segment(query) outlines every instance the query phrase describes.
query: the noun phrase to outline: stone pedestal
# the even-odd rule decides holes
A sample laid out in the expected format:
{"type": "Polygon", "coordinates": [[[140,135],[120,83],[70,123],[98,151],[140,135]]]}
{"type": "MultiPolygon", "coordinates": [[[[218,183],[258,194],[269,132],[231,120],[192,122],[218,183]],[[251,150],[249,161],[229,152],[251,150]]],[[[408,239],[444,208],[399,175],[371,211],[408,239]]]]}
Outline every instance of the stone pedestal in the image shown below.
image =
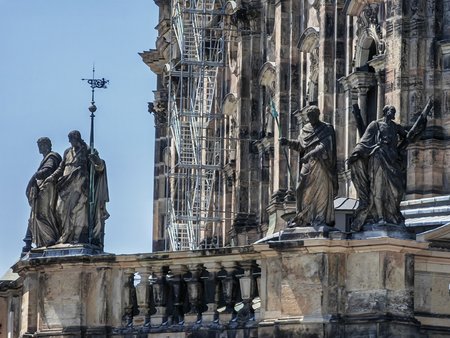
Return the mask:
{"type": "Polygon", "coordinates": [[[165,312],[165,307],[161,306],[157,306],[156,309],[156,313],[150,316],[150,326],[153,327],[158,327],[164,324],[165,312]]]}
{"type": "Polygon", "coordinates": [[[22,257],[23,260],[34,258],[51,257],[76,256],[93,255],[105,254],[99,247],[87,244],[58,244],[53,246],[47,247],[36,248],[32,249],[29,253],[22,257]]]}
{"type": "Polygon", "coordinates": [[[346,235],[335,228],[325,225],[313,227],[312,226],[304,227],[297,227],[287,228],[281,232],[280,237],[280,242],[287,241],[292,241],[317,238],[318,239],[330,238],[331,239],[345,239],[346,235]]]}
{"type": "Polygon", "coordinates": [[[389,238],[408,239],[415,239],[415,234],[409,232],[405,225],[385,224],[367,224],[362,227],[361,232],[355,232],[351,234],[351,238],[359,240],[362,239],[367,239],[385,237],[389,238]]]}
{"type": "Polygon", "coordinates": [[[184,322],[185,326],[191,326],[195,325],[198,321],[198,314],[196,313],[188,313],[184,315],[184,322]]]}
{"type": "Polygon", "coordinates": [[[220,324],[224,325],[228,325],[232,319],[233,318],[233,314],[232,313],[222,312],[223,313],[219,313],[219,320],[220,324]]]}
{"type": "Polygon", "coordinates": [[[274,308],[280,310],[276,320],[263,320],[261,327],[261,334],[269,332],[275,336],[301,336],[314,333],[318,337],[330,336],[335,337],[387,336],[404,337],[419,336],[418,323],[414,317],[413,291],[414,287],[414,260],[413,255],[406,253],[405,247],[414,247],[417,242],[390,238],[382,238],[359,240],[332,240],[321,237],[310,239],[306,238],[304,229],[294,229],[288,234],[292,236],[304,236],[303,240],[297,240],[298,245],[294,246],[275,247],[279,252],[279,256],[267,258],[265,269],[268,276],[279,278],[267,285],[267,294],[262,310],[262,316],[267,318],[274,308]]]}

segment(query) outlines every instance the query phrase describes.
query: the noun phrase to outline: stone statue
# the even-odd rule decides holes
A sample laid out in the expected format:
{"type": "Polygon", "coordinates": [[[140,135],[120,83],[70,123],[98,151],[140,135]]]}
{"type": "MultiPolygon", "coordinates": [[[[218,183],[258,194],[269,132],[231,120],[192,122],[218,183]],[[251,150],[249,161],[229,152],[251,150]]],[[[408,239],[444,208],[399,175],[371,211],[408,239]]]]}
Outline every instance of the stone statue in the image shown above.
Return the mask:
{"type": "Polygon", "coordinates": [[[400,211],[400,203],[404,195],[406,184],[406,169],[405,164],[406,154],[405,150],[408,144],[414,141],[426,127],[427,116],[432,107],[432,103],[430,99],[414,125],[409,132],[394,121],[396,111],[394,107],[388,105],[383,108],[383,117],[369,124],[362,137],[348,160],[352,179],[359,198],[359,205],[352,226],[352,231],[360,231],[363,225],[367,223],[380,224],[401,224],[405,221],[400,211]]]}
{"type": "Polygon", "coordinates": [[[38,247],[50,246],[56,243],[60,235],[59,229],[56,220],[55,213],[56,197],[55,184],[46,180],[58,167],[61,161],[61,156],[57,153],[52,151],[52,145],[50,139],[46,137],[42,137],[37,140],[38,149],[43,158],[36,172],[31,178],[26,189],[26,193],[31,209],[26,239],[25,238],[26,245],[22,251],[27,252],[31,250],[31,241],[38,247]]]}
{"type": "Polygon", "coordinates": [[[57,219],[61,230],[61,236],[57,243],[89,243],[90,231],[93,244],[103,248],[103,244],[104,222],[109,216],[104,205],[109,201],[106,174],[106,169],[104,161],[100,159],[96,150],[92,153],[87,145],[82,138],[79,131],[75,130],[68,133],[68,138],[71,145],[64,153],[62,161],[58,169],[46,180],[58,182],[56,184],[58,195],[56,210],[57,219]],[[91,169],[94,170],[93,175],[95,184],[94,189],[95,195],[91,217],[94,217],[93,228],[89,230],[89,195],[90,173],[91,169]]]}
{"type": "Polygon", "coordinates": [[[265,109],[264,124],[264,128],[265,136],[269,137],[273,137],[274,132],[273,128],[274,124],[274,117],[271,110],[271,105],[269,104],[268,103],[265,109]]]}
{"type": "Polygon", "coordinates": [[[335,132],[333,126],[327,123],[320,121],[320,109],[316,106],[311,106],[306,109],[306,114],[309,122],[304,125],[300,132],[297,140],[289,140],[285,138],[280,138],[280,145],[286,145],[291,149],[298,151],[300,155],[300,167],[297,180],[296,195],[297,202],[296,215],[291,225],[300,226],[317,226],[324,225],[333,226],[335,221],[334,216],[334,199],[338,190],[337,180],[336,151],[335,132]]]}

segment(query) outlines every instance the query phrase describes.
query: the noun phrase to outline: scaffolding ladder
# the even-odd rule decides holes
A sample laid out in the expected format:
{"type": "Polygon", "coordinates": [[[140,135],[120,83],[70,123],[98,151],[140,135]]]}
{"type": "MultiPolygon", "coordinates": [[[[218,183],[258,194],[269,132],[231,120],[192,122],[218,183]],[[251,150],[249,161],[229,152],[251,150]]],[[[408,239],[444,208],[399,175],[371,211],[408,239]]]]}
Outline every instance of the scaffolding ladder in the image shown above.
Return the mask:
{"type": "Polygon", "coordinates": [[[212,204],[214,192],[220,191],[220,172],[223,167],[222,163],[223,135],[220,131],[221,115],[220,106],[222,102],[220,95],[217,91],[217,80],[220,72],[224,65],[224,34],[223,30],[224,4],[223,0],[172,0],[172,35],[176,41],[171,46],[171,62],[168,73],[169,77],[169,135],[175,156],[167,171],[167,176],[169,191],[166,222],[167,236],[170,250],[193,250],[198,248],[203,236],[207,224],[221,222],[221,214],[217,203],[212,204]]]}

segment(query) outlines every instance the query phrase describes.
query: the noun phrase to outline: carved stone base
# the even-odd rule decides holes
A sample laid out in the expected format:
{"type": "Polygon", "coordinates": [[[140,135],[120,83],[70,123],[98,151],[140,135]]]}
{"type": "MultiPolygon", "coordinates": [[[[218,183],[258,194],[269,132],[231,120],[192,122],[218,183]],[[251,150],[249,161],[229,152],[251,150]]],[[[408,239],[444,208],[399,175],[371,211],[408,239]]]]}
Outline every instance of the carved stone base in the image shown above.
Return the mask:
{"type": "Polygon", "coordinates": [[[367,224],[363,226],[361,232],[355,232],[351,234],[351,239],[355,239],[358,240],[375,238],[386,237],[402,239],[415,239],[415,234],[409,232],[407,227],[404,225],[398,225],[386,223],[386,224],[378,224],[367,224]]]}
{"type": "Polygon", "coordinates": [[[223,312],[219,314],[219,320],[220,324],[224,325],[228,325],[232,319],[234,314],[230,313],[223,312]]]}
{"type": "Polygon", "coordinates": [[[188,313],[184,315],[184,319],[185,325],[190,326],[194,325],[199,321],[198,314],[196,313],[188,313]]]}
{"type": "Polygon", "coordinates": [[[104,254],[111,255],[103,252],[99,247],[87,244],[58,244],[53,246],[47,247],[36,248],[32,249],[29,253],[22,257],[22,260],[37,258],[48,257],[75,256],[94,255],[104,254]]]}
{"type": "Polygon", "coordinates": [[[298,240],[318,238],[343,239],[345,238],[345,234],[341,233],[338,229],[325,225],[313,227],[312,226],[306,227],[298,227],[288,228],[282,231],[280,237],[280,241],[289,240],[298,240]]]}

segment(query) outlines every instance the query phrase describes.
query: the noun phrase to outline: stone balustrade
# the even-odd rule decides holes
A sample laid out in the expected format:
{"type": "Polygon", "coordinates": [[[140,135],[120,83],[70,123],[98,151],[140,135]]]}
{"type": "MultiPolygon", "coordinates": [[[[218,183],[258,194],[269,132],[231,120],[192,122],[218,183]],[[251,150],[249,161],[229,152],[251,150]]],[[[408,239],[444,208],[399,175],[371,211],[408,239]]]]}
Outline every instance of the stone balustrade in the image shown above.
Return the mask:
{"type": "Polygon", "coordinates": [[[372,335],[404,337],[420,336],[421,331],[447,329],[450,270],[450,251],[434,250],[428,242],[382,237],[357,240],[327,239],[312,239],[281,241],[242,247],[209,249],[193,251],[127,255],[58,255],[50,253],[21,260],[13,267],[20,277],[16,282],[16,289],[21,306],[17,307],[16,320],[20,325],[20,336],[47,337],[75,336],[80,337],[189,337],[193,338],[246,337],[294,337],[311,336],[356,337],[372,335]]]}
{"type": "Polygon", "coordinates": [[[185,252],[164,252],[155,254],[71,256],[54,254],[22,260],[15,266],[21,277],[26,297],[22,297],[23,307],[28,315],[28,321],[22,324],[21,333],[26,334],[46,333],[61,329],[76,334],[104,335],[108,334],[117,335],[140,334],[159,332],[183,332],[187,330],[225,330],[230,328],[249,327],[255,326],[260,301],[258,288],[261,271],[258,263],[262,254],[250,247],[226,248],[185,252]],[[27,285],[34,285],[33,290],[26,290],[27,285]]]}
{"type": "MultiPolygon", "coordinates": [[[[189,329],[199,329],[203,327],[221,329],[232,327],[251,326],[255,321],[255,315],[260,305],[259,291],[257,285],[260,285],[261,270],[257,262],[259,257],[257,253],[243,255],[239,250],[230,250],[223,249],[216,252],[210,251],[203,264],[198,258],[193,262],[193,256],[197,256],[195,252],[187,253],[172,253],[166,260],[163,255],[150,256],[136,262],[140,266],[124,269],[122,277],[124,287],[122,293],[123,297],[123,316],[122,325],[114,329],[114,333],[128,333],[139,332],[143,333],[164,331],[168,330],[183,331],[189,329]],[[223,254],[225,250],[230,254],[223,254]]],[[[130,267],[135,262],[129,262],[130,267]]]]}

